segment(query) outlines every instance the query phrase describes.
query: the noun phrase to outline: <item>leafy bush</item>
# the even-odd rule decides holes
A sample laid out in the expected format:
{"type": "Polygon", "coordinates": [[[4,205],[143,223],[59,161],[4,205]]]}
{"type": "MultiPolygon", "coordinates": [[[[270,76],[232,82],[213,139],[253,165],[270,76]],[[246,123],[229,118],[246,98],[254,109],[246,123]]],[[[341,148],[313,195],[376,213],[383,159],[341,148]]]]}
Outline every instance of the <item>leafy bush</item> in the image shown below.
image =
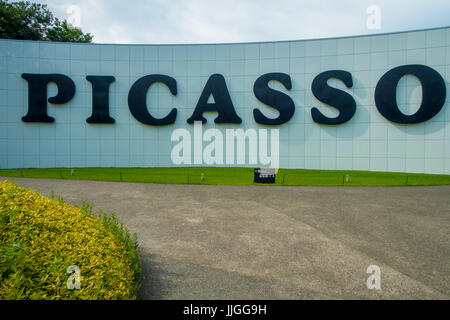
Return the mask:
{"type": "Polygon", "coordinates": [[[107,215],[100,212],[99,218],[93,214],[91,205],[86,203],[80,208],[66,204],[62,198],[56,199],[47,198],[33,191],[25,189],[10,181],[0,181],[0,299],[136,299],[140,272],[140,264],[137,246],[136,233],[132,239],[128,231],[119,223],[115,215],[107,215]],[[79,266],[81,275],[81,288],[77,290],[68,290],[67,282],[71,274],[67,274],[68,267],[73,265],[79,266]]]}

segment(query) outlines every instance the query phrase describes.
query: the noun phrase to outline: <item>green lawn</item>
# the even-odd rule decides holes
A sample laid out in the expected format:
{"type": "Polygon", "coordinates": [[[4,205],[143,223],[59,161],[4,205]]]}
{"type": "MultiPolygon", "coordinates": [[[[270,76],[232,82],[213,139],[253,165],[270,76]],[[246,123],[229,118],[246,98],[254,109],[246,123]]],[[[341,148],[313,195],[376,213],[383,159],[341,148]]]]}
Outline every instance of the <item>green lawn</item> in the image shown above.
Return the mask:
{"type": "MultiPolygon", "coordinates": [[[[91,168],[59,169],[24,169],[0,170],[0,176],[15,177],[41,178],[112,181],[157,183],[182,184],[240,185],[253,185],[253,168],[201,167],[193,168],[91,168]],[[204,173],[204,181],[200,178],[204,173]]],[[[334,186],[341,185],[366,186],[426,185],[450,185],[450,175],[439,175],[358,171],[305,170],[301,169],[280,169],[277,174],[276,185],[283,185],[334,186]],[[345,181],[348,174],[349,182],[345,181]]]]}

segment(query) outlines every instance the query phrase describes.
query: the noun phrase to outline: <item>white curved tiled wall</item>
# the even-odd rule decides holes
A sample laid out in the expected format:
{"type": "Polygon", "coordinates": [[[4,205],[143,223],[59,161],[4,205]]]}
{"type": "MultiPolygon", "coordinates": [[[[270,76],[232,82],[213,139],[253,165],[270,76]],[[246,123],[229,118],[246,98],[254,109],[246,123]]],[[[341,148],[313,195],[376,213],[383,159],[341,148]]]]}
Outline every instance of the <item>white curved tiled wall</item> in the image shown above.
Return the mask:
{"type": "MultiPolygon", "coordinates": [[[[291,168],[361,170],[439,173],[450,174],[450,118],[449,97],[439,115],[424,123],[415,125],[398,125],[382,117],[374,105],[374,89],[381,76],[393,67],[408,64],[424,64],[438,71],[446,81],[448,97],[448,84],[450,77],[450,27],[431,30],[330,39],[259,43],[188,45],[123,45],[79,44],[0,40],[0,168],[103,167],[172,167],[170,155],[173,144],[169,137],[176,128],[193,128],[185,121],[191,116],[209,75],[219,73],[224,76],[236,111],[243,121],[241,125],[214,125],[215,113],[204,114],[208,121],[204,129],[216,127],[224,132],[228,128],[265,128],[255,123],[252,110],[257,106],[268,116],[277,114],[257,100],[253,93],[253,83],[261,75],[271,72],[288,73],[292,80],[292,90],[288,91],[280,85],[273,84],[292,98],[296,106],[295,115],[289,122],[276,128],[280,129],[280,168],[291,168]],[[28,86],[21,73],[62,73],[73,79],[77,89],[75,97],[65,105],[48,105],[48,114],[56,119],[55,124],[26,124],[20,120],[27,112],[28,86]],[[310,111],[312,107],[318,107],[324,115],[333,116],[337,112],[317,100],[311,93],[311,81],[322,71],[340,69],[351,72],[354,84],[350,90],[338,81],[329,81],[330,84],[351,94],[357,102],[357,112],[350,121],[338,126],[327,126],[313,123],[310,111]],[[149,91],[147,100],[155,118],[164,116],[174,107],[179,110],[175,124],[164,127],[153,127],[142,124],[133,118],[128,107],[128,92],[133,83],[142,76],[156,73],[169,75],[177,80],[178,95],[173,97],[164,85],[153,85],[149,91]],[[117,80],[110,86],[110,114],[117,122],[113,125],[89,125],[85,120],[91,115],[92,91],[91,85],[86,79],[86,75],[113,75],[117,80]]],[[[421,97],[420,84],[416,78],[408,75],[400,81],[397,94],[398,101],[403,112],[412,113],[417,110],[421,97]]],[[[56,85],[49,85],[49,97],[56,93],[56,85]]]]}

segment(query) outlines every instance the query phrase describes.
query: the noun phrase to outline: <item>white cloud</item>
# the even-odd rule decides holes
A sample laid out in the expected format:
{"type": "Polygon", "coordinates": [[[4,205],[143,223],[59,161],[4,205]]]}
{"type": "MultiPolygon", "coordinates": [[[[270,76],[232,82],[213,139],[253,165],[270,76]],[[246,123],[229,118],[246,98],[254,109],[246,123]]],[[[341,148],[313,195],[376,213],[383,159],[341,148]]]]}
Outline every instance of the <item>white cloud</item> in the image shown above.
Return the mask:
{"type": "Polygon", "coordinates": [[[401,0],[395,1],[373,0],[310,0],[306,1],[288,0],[267,1],[263,0],[174,0],[170,1],[158,0],[135,0],[131,1],[111,0],[83,0],[75,1],[40,0],[32,2],[46,3],[59,18],[69,18],[66,9],[71,5],[78,5],[81,10],[80,24],[84,32],[91,32],[94,36],[94,41],[100,43],[190,43],[286,40],[365,34],[375,31],[366,29],[367,7],[374,4],[381,8],[381,29],[375,32],[387,32],[445,26],[449,25],[450,0],[401,0]]]}

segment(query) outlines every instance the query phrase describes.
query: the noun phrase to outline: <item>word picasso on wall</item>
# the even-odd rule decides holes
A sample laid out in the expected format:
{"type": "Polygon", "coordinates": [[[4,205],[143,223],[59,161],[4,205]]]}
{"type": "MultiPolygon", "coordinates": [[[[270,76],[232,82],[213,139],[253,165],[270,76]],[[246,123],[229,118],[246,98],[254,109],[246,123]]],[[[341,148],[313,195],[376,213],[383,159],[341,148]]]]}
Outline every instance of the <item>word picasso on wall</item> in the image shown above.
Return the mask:
{"type": "MultiPolygon", "coordinates": [[[[374,92],[376,108],[383,117],[392,122],[400,124],[414,124],[424,122],[434,117],[443,107],[446,97],[445,81],[437,71],[425,65],[411,64],[396,67],[385,73],[379,80],[374,92]],[[407,75],[413,75],[420,81],[422,88],[422,100],[419,108],[414,114],[408,115],[401,112],[396,100],[397,86],[401,78],[407,75]]],[[[47,114],[48,102],[52,104],[66,104],[76,95],[76,85],[69,76],[61,74],[39,74],[23,73],[22,78],[28,82],[28,113],[21,119],[25,122],[50,123],[56,120],[47,114]],[[49,83],[55,83],[59,90],[54,97],[47,97],[47,87],[49,83]]],[[[311,91],[318,100],[338,110],[338,116],[331,118],[324,115],[316,108],[311,108],[311,115],[314,122],[325,125],[336,125],[345,123],[355,115],[356,103],[353,97],[348,93],[328,85],[327,81],[331,79],[339,79],[348,89],[353,87],[352,73],[344,70],[328,70],[317,75],[312,82],[311,91]]],[[[267,73],[256,79],[253,88],[254,95],[262,103],[278,111],[279,115],[275,118],[267,118],[257,107],[253,111],[254,120],[257,124],[274,126],[288,123],[295,113],[295,103],[287,94],[271,88],[268,82],[275,81],[280,83],[288,90],[293,89],[290,75],[283,73],[267,73]]],[[[242,120],[235,110],[224,76],[220,74],[214,74],[209,77],[191,117],[186,120],[188,124],[200,121],[204,124],[207,120],[203,117],[203,112],[218,112],[215,123],[220,124],[241,124],[242,120]],[[212,95],[214,102],[209,102],[212,95]]],[[[175,123],[178,109],[174,108],[164,117],[155,119],[146,103],[148,89],[155,83],[161,83],[167,86],[173,96],[177,95],[177,80],[167,75],[159,74],[151,74],[140,78],[132,85],[128,95],[129,110],[136,120],[144,124],[154,126],[166,126],[175,123]]],[[[92,124],[112,124],[116,121],[109,115],[109,87],[115,80],[114,76],[103,76],[87,75],[86,80],[92,84],[92,114],[85,122],[92,124]]]]}

